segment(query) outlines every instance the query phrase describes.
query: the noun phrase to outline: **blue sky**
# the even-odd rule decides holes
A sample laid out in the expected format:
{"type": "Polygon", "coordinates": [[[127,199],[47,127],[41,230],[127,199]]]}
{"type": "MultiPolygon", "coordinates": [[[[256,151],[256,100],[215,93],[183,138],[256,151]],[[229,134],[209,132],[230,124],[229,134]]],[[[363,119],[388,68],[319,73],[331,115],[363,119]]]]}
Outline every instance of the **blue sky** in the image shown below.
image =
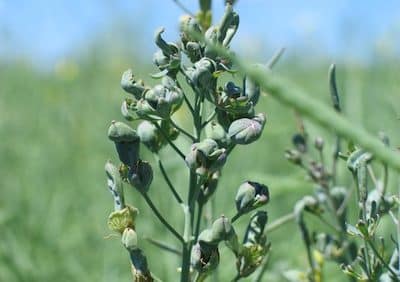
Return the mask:
{"type": "MultiPolygon", "coordinates": [[[[345,54],[362,58],[369,55],[376,48],[399,54],[400,22],[400,2],[396,0],[375,1],[371,0],[343,0],[329,1],[305,0],[301,1],[289,0],[239,0],[236,8],[241,16],[240,30],[234,44],[239,51],[254,54],[267,50],[272,50],[285,46],[290,51],[300,49],[324,54],[335,57],[345,54]]],[[[122,23],[140,32],[141,36],[137,39],[139,48],[153,52],[155,48],[152,43],[153,31],[160,26],[165,26],[167,39],[172,40],[177,37],[177,19],[183,12],[170,0],[80,0],[59,1],[31,0],[0,0],[0,55],[11,57],[27,57],[38,63],[52,63],[65,56],[104,33],[118,33],[118,23],[122,23]]],[[[222,0],[214,0],[215,19],[223,12],[222,0]]],[[[190,0],[181,0],[191,11],[196,11],[198,1],[190,0]]],[[[124,42],[114,42],[120,44],[124,42]]]]}

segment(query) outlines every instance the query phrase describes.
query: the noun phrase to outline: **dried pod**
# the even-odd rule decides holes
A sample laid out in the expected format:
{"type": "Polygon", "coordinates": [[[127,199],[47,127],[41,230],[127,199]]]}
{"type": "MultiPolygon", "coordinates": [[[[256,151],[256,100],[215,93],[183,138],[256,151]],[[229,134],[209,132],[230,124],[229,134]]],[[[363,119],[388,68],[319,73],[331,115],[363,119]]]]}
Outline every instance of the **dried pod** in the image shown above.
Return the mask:
{"type": "Polygon", "coordinates": [[[108,220],[108,227],[112,230],[118,232],[122,234],[126,228],[135,228],[135,220],[138,213],[138,210],[134,207],[126,205],[126,207],[120,210],[115,211],[110,214],[108,220]]]}
{"type": "Polygon", "coordinates": [[[146,193],[148,191],[153,179],[153,171],[151,166],[148,162],[140,160],[135,164],[135,165],[131,167],[128,173],[128,179],[131,185],[136,188],[136,189],[142,193],[146,193]]]}

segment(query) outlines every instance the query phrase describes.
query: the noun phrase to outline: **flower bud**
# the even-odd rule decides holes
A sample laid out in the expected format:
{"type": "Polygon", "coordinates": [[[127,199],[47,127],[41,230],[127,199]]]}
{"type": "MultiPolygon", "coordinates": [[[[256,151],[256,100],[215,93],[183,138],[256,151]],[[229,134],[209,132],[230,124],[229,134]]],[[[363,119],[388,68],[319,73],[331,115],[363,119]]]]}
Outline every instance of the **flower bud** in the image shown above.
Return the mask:
{"type": "Polygon", "coordinates": [[[144,96],[145,97],[138,101],[137,106],[137,114],[143,118],[156,119],[167,119],[182,105],[183,99],[183,94],[179,87],[173,86],[168,85],[168,86],[159,84],[155,86],[151,89],[145,92],[144,96]]]}
{"type": "Polygon", "coordinates": [[[314,144],[315,148],[320,151],[322,151],[322,150],[324,146],[324,141],[322,137],[316,137],[314,144]]]}
{"type": "Polygon", "coordinates": [[[294,164],[298,165],[302,163],[302,157],[300,152],[296,150],[286,150],[285,153],[285,158],[294,164]]]}
{"type": "Polygon", "coordinates": [[[142,193],[146,193],[148,191],[153,179],[153,171],[150,164],[149,163],[145,161],[139,160],[135,165],[130,168],[128,175],[130,184],[142,193]]]}
{"type": "Polygon", "coordinates": [[[239,188],[235,200],[237,211],[242,214],[246,213],[268,203],[270,198],[269,195],[269,191],[267,186],[256,182],[246,181],[239,188]]]}
{"type": "Polygon", "coordinates": [[[200,193],[198,198],[198,202],[204,205],[208,200],[214,193],[216,190],[218,183],[218,182],[220,175],[220,171],[216,171],[208,177],[206,181],[201,185],[200,189],[200,193]]]}
{"type": "Polygon", "coordinates": [[[204,139],[203,141],[198,143],[194,143],[191,147],[190,153],[186,155],[185,161],[190,168],[200,175],[206,175],[214,172],[218,170],[225,164],[226,158],[226,149],[218,149],[218,144],[214,140],[210,139],[204,139]]]}
{"type": "Polygon", "coordinates": [[[161,36],[165,29],[161,28],[155,34],[155,41],[156,45],[161,49],[154,54],[153,61],[157,67],[161,70],[168,70],[169,75],[175,76],[179,70],[181,61],[181,57],[179,49],[175,44],[165,42],[161,36]]]}
{"type": "Polygon", "coordinates": [[[292,142],[296,149],[301,153],[305,153],[307,151],[307,147],[306,140],[302,134],[295,134],[292,138],[292,142]]]}
{"type": "Polygon", "coordinates": [[[150,122],[148,121],[144,121],[139,124],[139,125],[137,129],[138,137],[139,135],[141,141],[150,151],[154,152],[158,152],[161,148],[162,143],[161,141],[162,137],[159,132],[156,126],[150,122]]]}
{"type": "Polygon", "coordinates": [[[125,99],[122,104],[121,107],[121,111],[122,115],[126,120],[131,121],[137,119],[136,109],[136,105],[137,101],[135,100],[129,99],[125,99]]]}
{"type": "Polygon", "coordinates": [[[134,230],[135,224],[135,220],[138,213],[138,210],[134,207],[126,205],[126,207],[120,210],[115,211],[111,213],[108,219],[108,227],[112,230],[118,232],[122,234],[126,228],[133,228],[134,230]]]}
{"type": "Polygon", "coordinates": [[[132,251],[138,249],[137,244],[138,238],[137,240],[137,235],[134,229],[127,227],[123,232],[122,236],[121,241],[124,246],[128,251],[132,251]]]}
{"type": "Polygon", "coordinates": [[[219,34],[218,41],[224,46],[228,46],[230,42],[235,34],[238,28],[239,24],[239,18],[238,14],[235,13],[232,8],[232,5],[226,5],[225,12],[222,19],[220,24],[219,25],[219,34]]]}
{"type": "Polygon", "coordinates": [[[212,122],[208,123],[205,129],[206,134],[207,138],[214,139],[212,140],[216,141],[219,147],[226,148],[231,142],[230,138],[228,137],[227,133],[223,127],[217,122],[215,121],[210,121],[212,122]]]}
{"type": "Polygon", "coordinates": [[[121,80],[121,87],[127,92],[133,95],[136,99],[140,99],[145,89],[144,84],[142,80],[137,81],[134,76],[131,69],[129,69],[123,73],[121,80]]]}
{"type": "Polygon", "coordinates": [[[221,217],[214,221],[211,228],[212,232],[211,234],[211,238],[213,242],[228,241],[233,237],[236,235],[236,234],[231,223],[229,219],[222,215],[221,217]]]}
{"type": "Polygon", "coordinates": [[[200,92],[204,94],[206,98],[212,101],[211,96],[213,94],[216,87],[216,78],[214,77],[214,73],[217,69],[216,64],[214,61],[207,57],[203,57],[193,65],[193,67],[186,69],[186,73],[193,85],[198,88],[200,92]]]}
{"type": "Polygon", "coordinates": [[[259,267],[270,248],[270,244],[266,245],[267,246],[257,244],[255,245],[246,244],[242,248],[241,252],[238,258],[236,263],[237,269],[238,274],[242,277],[246,277],[250,275],[259,267]]]}
{"type": "Polygon", "coordinates": [[[235,144],[249,144],[257,140],[261,136],[265,123],[265,114],[259,114],[251,119],[247,118],[243,118],[236,120],[229,126],[228,135],[235,144]]]}
{"type": "Polygon", "coordinates": [[[139,137],[136,133],[136,131],[131,128],[127,125],[121,122],[117,122],[113,121],[108,131],[108,136],[110,140],[114,141],[119,158],[124,165],[130,166],[136,162],[139,157],[140,141],[139,137]]]}

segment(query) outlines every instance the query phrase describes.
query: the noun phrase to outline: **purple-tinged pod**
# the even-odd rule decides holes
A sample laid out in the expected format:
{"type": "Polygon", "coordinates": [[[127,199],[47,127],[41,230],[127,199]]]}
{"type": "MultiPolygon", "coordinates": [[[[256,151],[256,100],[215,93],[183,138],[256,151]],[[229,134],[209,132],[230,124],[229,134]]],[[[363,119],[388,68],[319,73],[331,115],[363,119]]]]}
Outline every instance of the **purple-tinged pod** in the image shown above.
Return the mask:
{"type": "Polygon", "coordinates": [[[257,140],[261,136],[265,123],[266,119],[264,114],[259,114],[254,117],[250,119],[251,118],[243,118],[233,121],[231,125],[229,126],[228,135],[235,144],[249,144],[257,140]]]}
{"type": "Polygon", "coordinates": [[[136,189],[142,193],[146,193],[148,191],[153,179],[153,171],[151,166],[148,162],[140,160],[138,160],[136,164],[131,167],[128,173],[128,179],[131,185],[136,188],[136,189]]]}
{"type": "Polygon", "coordinates": [[[235,200],[236,206],[238,213],[243,214],[255,209],[268,203],[270,199],[269,190],[267,186],[259,183],[250,181],[245,181],[239,188],[235,200]]]}
{"type": "Polygon", "coordinates": [[[123,73],[121,80],[121,87],[127,92],[133,95],[136,99],[140,99],[142,95],[145,90],[145,88],[144,84],[142,80],[136,80],[133,74],[131,69],[129,69],[123,73]]]}

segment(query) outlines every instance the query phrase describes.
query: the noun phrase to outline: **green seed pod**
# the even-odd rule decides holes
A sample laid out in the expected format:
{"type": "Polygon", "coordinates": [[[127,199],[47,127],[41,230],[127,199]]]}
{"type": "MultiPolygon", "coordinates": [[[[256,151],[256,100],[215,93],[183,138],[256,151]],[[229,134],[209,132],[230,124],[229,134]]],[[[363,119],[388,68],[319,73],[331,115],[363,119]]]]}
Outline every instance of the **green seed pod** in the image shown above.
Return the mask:
{"type": "Polygon", "coordinates": [[[191,264],[194,269],[201,273],[206,273],[210,272],[215,269],[219,264],[220,257],[219,254],[218,248],[216,247],[206,251],[203,249],[199,243],[198,243],[193,246],[191,256],[191,264]]]}
{"type": "MultiPolygon", "coordinates": [[[[206,42],[208,42],[212,44],[217,44],[218,42],[219,32],[218,27],[214,26],[212,26],[208,28],[204,35],[206,42]]],[[[215,59],[217,58],[218,54],[209,44],[207,44],[204,50],[204,56],[208,58],[215,59]]]]}
{"type": "Polygon", "coordinates": [[[113,121],[108,131],[108,136],[110,140],[114,141],[119,158],[121,162],[128,166],[131,166],[139,159],[140,140],[139,136],[135,133],[137,132],[131,128],[127,125],[121,122],[117,122],[113,121]]]}
{"type": "Polygon", "coordinates": [[[186,69],[186,73],[190,80],[193,85],[198,88],[201,93],[205,95],[208,100],[213,101],[212,96],[215,91],[216,85],[216,78],[213,73],[217,70],[216,63],[208,57],[204,57],[195,63],[193,67],[186,69]]]}
{"type": "Polygon", "coordinates": [[[110,191],[114,199],[114,210],[120,210],[124,208],[125,206],[123,188],[122,181],[118,168],[113,164],[109,161],[108,160],[105,166],[105,169],[107,177],[107,184],[110,191]]]}
{"type": "Polygon", "coordinates": [[[228,4],[227,6],[226,4],[225,12],[220,23],[218,28],[219,32],[218,37],[218,41],[224,46],[228,46],[230,43],[238,28],[239,24],[239,16],[233,10],[232,5],[228,4]]]}
{"type": "Polygon", "coordinates": [[[251,119],[247,118],[242,118],[234,121],[230,126],[228,131],[228,135],[235,144],[249,144],[257,140],[261,136],[265,123],[265,114],[259,114],[251,119]]]}
{"type": "Polygon", "coordinates": [[[153,61],[157,67],[161,70],[168,70],[168,74],[174,77],[179,70],[181,61],[181,57],[179,49],[175,44],[166,42],[162,39],[161,34],[165,31],[162,27],[161,29],[157,30],[155,34],[155,42],[157,46],[161,49],[154,54],[153,61]]]}
{"type": "Polygon", "coordinates": [[[135,165],[131,167],[128,173],[128,176],[130,184],[142,193],[146,193],[148,191],[153,179],[153,171],[150,164],[149,163],[145,161],[139,160],[135,165]]]}
{"type": "Polygon", "coordinates": [[[231,223],[229,219],[222,215],[222,216],[215,220],[211,227],[212,233],[211,238],[213,242],[228,241],[233,237],[236,235],[236,234],[231,223]]]}
{"type": "Polygon", "coordinates": [[[225,164],[226,158],[226,149],[218,149],[218,144],[214,140],[210,139],[204,139],[203,141],[198,143],[194,143],[191,147],[189,154],[187,154],[185,160],[189,168],[195,171],[197,174],[205,176],[219,170],[225,164]]]}
{"type": "Polygon", "coordinates": [[[121,241],[124,246],[128,251],[132,251],[137,249],[138,248],[137,243],[138,240],[137,235],[134,229],[130,228],[126,228],[123,232],[122,236],[121,241]]]}
{"type": "Polygon", "coordinates": [[[161,148],[161,137],[159,132],[156,126],[150,122],[148,121],[144,121],[139,124],[137,131],[141,141],[150,151],[154,152],[158,152],[161,148]]]}
{"type": "Polygon", "coordinates": [[[126,228],[135,228],[135,220],[138,213],[138,210],[134,207],[126,205],[123,209],[115,211],[111,213],[108,219],[108,227],[112,230],[118,232],[122,234],[126,228]]]}
{"type": "Polygon", "coordinates": [[[238,213],[243,214],[255,209],[268,203],[270,198],[269,194],[269,190],[267,186],[259,183],[250,181],[245,181],[239,188],[235,200],[236,206],[238,213]]]}
{"type": "Polygon", "coordinates": [[[123,73],[121,80],[121,87],[127,92],[133,95],[136,99],[140,99],[145,89],[144,82],[141,80],[137,81],[134,76],[131,69],[129,69],[123,73]]]}

